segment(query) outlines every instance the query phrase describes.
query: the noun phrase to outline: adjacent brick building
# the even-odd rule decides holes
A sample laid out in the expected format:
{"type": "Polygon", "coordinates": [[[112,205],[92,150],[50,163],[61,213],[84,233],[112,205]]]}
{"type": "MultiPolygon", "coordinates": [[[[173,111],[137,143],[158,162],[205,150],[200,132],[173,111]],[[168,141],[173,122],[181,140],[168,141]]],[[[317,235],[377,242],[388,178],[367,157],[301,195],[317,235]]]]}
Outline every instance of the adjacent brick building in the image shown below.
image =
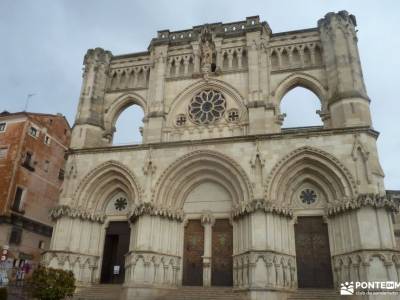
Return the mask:
{"type": "Polygon", "coordinates": [[[60,114],[55,115],[23,112],[14,113],[4,112],[0,114],[0,243],[2,247],[9,244],[10,250],[10,258],[14,259],[14,265],[18,265],[22,261],[29,261],[32,266],[39,262],[41,252],[48,248],[52,232],[52,222],[49,216],[49,210],[57,204],[64,174],[65,152],[69,147],[71,129],[65,117],[60,114]]]}

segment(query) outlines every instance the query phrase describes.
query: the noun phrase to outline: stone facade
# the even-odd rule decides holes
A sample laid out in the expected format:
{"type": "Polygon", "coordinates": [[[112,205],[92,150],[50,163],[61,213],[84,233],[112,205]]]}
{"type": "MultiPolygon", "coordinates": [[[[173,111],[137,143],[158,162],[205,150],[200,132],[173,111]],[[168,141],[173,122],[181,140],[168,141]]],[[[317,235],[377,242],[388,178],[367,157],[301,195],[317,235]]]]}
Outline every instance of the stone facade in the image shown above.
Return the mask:
{"type": "Polygon", "coordinates": [[[10,247],[9,259],[14,260],[14,266],[18,266],[22,259],[35,267],[40,261],[42,251],[49,249],[53,223],[48,212],[57,205],[61,186],[63,181],[62,174],[65,163],[65,153],[69,146],[71,130],[67,120],[61,115],[56,115],[20,112],[16,113],[2,112],[0,116],[0,212],[0,243],[2,247],[6,245],[10,247]]]}
{"type": "Polygon", "coordinates": [[[396,213],[395,211],[392,216],[394,225],[394,229],[397,247],[400,249],[400,212],[399,214],[400,206],[400,190],[388,190],[387,192],[387,196],[396,204],[398,209],[396,213]]]}
{"type": "Polygon", "coordinates": [[[49,251],[42,257],[45,265],[73,270],[81,286],[100,282],[107,226],[115,221],[130,221],[130,243],[124,267],[123,299],[152,299],[166,290],[182,286],[185,264],[185,234],[190,220],[201,220],[204,230],[204,250],[202,254],[202,285],[213,285],[213,220],[229,219],[233,229],[232,270],[233,287],[245,293],[249,299],[285,299],[299,287],[295,228],[301,217],[321,217],[328,229],[330,258],[326,263],[331,269],[335,289],[342,281],[359,280],[400,280],[400,258],[395,246],[391,214],[395,207],[386,196],[376,145],[378,133],[372,128],[368,96],[365,89],[357,46],[355,17],[342,11],[328,14],[318,22],[318,27],[274,34],[266,22],[261,22],[258,17],[249,17],[244,21],[226,24],[218,23],[203,25],[177,32],[159,31],[146,52],[115,56],[101,48],[89,49],[85,57],[82,90],[66,170],[64,186],[59,205],[51,214],[57,222],[49,251]],[[324,125],[320,127],[281,129],[284,116],[280,110],[281,99],[288,91],[297,86],[305,87],[315,93],[321,101],[320,115],[324,125]],[[143,144],[111,147],[116,119],[124,109],[134,103],[144,110],[143,144]],[[127,203],[118,211],[117,198],[127,203]]]}

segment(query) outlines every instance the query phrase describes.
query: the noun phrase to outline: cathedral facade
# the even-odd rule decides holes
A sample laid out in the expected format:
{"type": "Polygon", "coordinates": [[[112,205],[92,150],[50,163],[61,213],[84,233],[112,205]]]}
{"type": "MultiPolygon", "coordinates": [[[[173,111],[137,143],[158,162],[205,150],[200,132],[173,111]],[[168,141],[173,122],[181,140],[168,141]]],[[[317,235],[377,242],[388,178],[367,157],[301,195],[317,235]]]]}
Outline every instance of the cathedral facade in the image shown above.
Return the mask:
{"type": "Polygon", "coordinates": [[[65,180],[59,206],[50,212],[56,223],[50,248],[43,256],[43,263],[47,266],[72,270],[82,287],[101,283],[121,283],[121,299],[155,299],[167,291],[185,286],[230,286],[250,299],[286,299],[302,288],[338,289],[341,283],[351,281],[400,281],[400,255],[396,249],[391,216],[394,206],[386,197],[376,143],[378,135],[371,125],[370,102],[364,83],[357,45],[356,18],[345,11],[328,14],[313,28],[273,34],[267,23],[255,16],[239,22],[206,24],[180,31],[160,30],[145,52],[115,56],[100,48],[90,49],[85,56],[82,88],[65,174],[65,180]],[[282,129],[281,100],[288,91],[299,86],[311,90],[320,99],[322,127],[282,129]],[[116,120],[121,112],[131,105],[138,105],[144,110],[143,143],[138,145],[112,146],[116,120]]]}

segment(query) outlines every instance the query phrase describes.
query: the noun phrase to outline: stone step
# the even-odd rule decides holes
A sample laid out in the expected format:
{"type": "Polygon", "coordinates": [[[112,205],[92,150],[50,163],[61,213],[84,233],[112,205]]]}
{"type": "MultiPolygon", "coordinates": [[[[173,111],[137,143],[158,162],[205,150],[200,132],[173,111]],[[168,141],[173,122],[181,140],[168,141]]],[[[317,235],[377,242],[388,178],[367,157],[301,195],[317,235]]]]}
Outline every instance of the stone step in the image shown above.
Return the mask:
{"type": "Polygon", "coordinates": [[[81,288],[77,291],[73,297],[73,300],[118,300],[122,289],[122,285],[116,284],[100,284],[85,288],[81,288]]]}
{"type": "Polygon", "coordinates": [[[175,290],[171,290],[164,295],[156,299],[159,300],[247,300],[241,293],[235,292],[232,288],[218,287],[211,287],[207,288],[201,287],[183,287],[175,290]]]}
{"type": "Polygon", "coordinates": [[[341,299],[339,295],[338,291],[337,291],[333,289],[298,289],[294,294],[288,297],[288,300],[336,300],[341,299]]]}

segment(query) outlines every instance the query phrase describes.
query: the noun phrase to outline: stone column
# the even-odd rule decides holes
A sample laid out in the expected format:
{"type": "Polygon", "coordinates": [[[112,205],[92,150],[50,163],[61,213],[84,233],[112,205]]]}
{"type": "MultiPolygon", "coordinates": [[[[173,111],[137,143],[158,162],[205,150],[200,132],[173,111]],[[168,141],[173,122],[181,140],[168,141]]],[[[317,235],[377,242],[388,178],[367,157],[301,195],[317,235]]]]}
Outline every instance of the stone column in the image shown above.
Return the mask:
{"type": "Polygon", "coordinates": [[[203,267],[203,286],[211,286],[211,271],[212,249],[212,226],[214,225],[215,221],[215,220],[212,214],[208,212],[207,212],[202,215],[201,220],[202,224],[204,228],[204,244],[203,267]]]}

